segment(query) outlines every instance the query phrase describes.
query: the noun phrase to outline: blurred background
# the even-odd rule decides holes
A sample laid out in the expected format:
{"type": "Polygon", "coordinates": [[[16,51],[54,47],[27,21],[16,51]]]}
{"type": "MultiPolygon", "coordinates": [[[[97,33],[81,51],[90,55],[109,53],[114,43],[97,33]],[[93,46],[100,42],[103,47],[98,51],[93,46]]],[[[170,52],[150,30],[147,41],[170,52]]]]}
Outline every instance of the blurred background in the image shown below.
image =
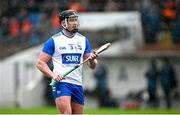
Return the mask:
{"type": "MultiPolygon", "coordinates": [[[[68,9],[77,10],[79,13],[80,33],[88,37],[91,43],[93,50],[108,42],[112,43],[111,47],[99,57],[99,64],[96,70],[90,70],[86,65],[83,72],[84,78],[85,100],[85,108],[91,108],[110,107],[126,109],[139,108],[180,108],[180,89],[179,85],[180,79],[180,50],[180,0],[1,0],[0,9],[0,82],[0,107],[23,107],[21,108],[35,107],[54,106],[54,102],[51,95],[50,79],[46,78],[36,69],[35,64],[44,42],[54,34],[60,31],[58,20],[59,12],[68,9]]],[[[49,63],[49,67],[53,68],[52,63],[49,63]]]]}

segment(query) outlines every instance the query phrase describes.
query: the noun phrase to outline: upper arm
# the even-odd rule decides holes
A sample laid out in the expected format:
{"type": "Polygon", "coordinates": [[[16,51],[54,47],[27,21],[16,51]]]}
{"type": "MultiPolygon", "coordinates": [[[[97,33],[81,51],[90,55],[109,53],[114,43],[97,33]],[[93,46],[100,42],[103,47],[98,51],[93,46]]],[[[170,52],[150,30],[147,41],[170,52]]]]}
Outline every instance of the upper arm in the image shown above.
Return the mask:
{"type": "Polygon", "coordinates": [[[84,54],[90,54],[91,52],[91,46],[89,41],[86,37],[85,45],[85,49],[84,54]]]}
{"type": "Polygon", "coordinates": [[[51,58],[51,56],[46,53],[42,51],[39,56],[38,61],[39,63],[39,61],[47,63],[51,58]]]}
{"type": "Polygon", "coordinates": [[[84,59],[85,59],[89,57],[91,52],[91,48],[89,40],[86,38],[85,43],[85,48],[84,55],[84,59]]]}
{"type": "Polygon", "coordinates": [[[44,45],[42,51],[39,56],[38,61],[39,62],[46,62],[47,63],[51,58],[54,53],[55,48],[54,44],[54,40],[51,38],[47,40],[44,45]]]}
{"type": "Polygon", "coordinates": [[[49,39],[45,42],[43,49],[42,48],[42,52],[43,52],[51,56],[54,54],[55,48],[54,40],[51,38],[49,39]]]}

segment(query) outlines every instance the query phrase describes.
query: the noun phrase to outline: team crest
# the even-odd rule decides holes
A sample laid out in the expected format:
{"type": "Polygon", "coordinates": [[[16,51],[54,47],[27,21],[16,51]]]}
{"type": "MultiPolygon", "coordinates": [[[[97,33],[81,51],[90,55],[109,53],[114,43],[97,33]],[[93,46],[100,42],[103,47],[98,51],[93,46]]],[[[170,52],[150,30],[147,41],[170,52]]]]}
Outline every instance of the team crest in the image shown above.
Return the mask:
{"type": "Polygon", "coordinates": [[[70,48],[70,50],[77,50],[75,51],[79,50],[82,50],[82,46],[80,41],[79,41],[75,44],[68,44],[70,48]]]}
{"type": "Polygon", "coordinates": [[[77,45],[77,49],[82,50],[81,42],[79,41],[75,44],[77,45]]]}

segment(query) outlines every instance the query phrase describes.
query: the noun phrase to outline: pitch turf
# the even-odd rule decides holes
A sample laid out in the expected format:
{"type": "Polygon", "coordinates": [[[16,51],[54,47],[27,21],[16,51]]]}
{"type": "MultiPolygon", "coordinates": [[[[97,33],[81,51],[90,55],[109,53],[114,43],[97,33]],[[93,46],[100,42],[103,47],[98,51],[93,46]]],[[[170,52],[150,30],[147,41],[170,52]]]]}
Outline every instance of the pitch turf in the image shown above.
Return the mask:
{"type": "MultiPolygon", "coordinates": [[[[169,109],[171,110],[163,109],[139,109],[129,110],[125,110],[117,108],[101,108],[97,109],[85,109],[84,113],[87,114],[165,114],[169,115],[170,114],[178,114],[180,115],[180,110],[178,109],[169,109]]],[[[18,108],[0,108],[0,114],[57,114],[56,108],[54,107],[45,107],[43,108],[30,108],[26,109],[18,108]]]]}

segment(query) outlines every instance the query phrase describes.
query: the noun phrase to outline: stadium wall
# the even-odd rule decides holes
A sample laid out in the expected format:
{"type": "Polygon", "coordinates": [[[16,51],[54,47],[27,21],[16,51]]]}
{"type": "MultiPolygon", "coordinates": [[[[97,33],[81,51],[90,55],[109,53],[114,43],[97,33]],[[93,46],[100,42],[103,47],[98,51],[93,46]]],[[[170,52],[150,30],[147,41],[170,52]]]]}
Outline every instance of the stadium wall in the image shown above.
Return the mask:
{"type": "Polygon", "coordinates": [[[11,106],[30,107],[35,107],[44,105],[43,93],[44,93],[42,78],[42,74],[36,69],[35,64],[38,55],[40,51],[40,46],[39,46],[23,52],[17,54],[4,60],[0,61],[0,74],[1,72],[0,81],[0,106],[11,106]]]}

